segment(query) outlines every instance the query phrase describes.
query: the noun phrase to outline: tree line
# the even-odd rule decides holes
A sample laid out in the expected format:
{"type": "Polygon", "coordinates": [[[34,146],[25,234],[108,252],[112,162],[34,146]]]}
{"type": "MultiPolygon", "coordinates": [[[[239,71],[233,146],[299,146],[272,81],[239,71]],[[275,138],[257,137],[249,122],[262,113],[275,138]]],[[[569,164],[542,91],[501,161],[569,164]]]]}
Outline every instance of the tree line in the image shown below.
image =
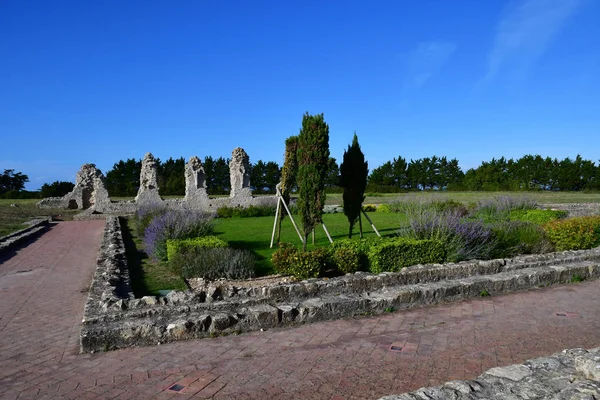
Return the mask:
{"type": "MultiPolygon", "coordinates": [[[[139,187],[139,178],[141,170],[141,160],[127,159],[115,163],[112,169],[106,173],[106,187],[110,196],[119,197],[130,197],[136,195],[139,187]]],[[[185,159],[181,157],[176,159],[170,158],[164,162],[157,158],[157,181],[161,195],[183,196],[185,192],[185,159]]],[[[222,157],[216,158],[207,155],[202,161],[205,174],[205,179],[208,195],[225,195],[230,193],[230,181],[229,160],[222,157]]],[[[253,192],[257,194],[274,194],[276,185],[281,181],[281,168],[275,161],[267,161],[260,160],[250,165],[250,182],[253,192]]],[[[326,187],[335,187],[339,185],[339,168],[335,158],[330,158],[328,163],[326,187]]]]}
{"type": "MultiPolygon", "coordinates": [[[[402,157],[397,157],[373,169],[368,177],[367,192],[398,192],[416,190],[520,191],[527,190],[567,191],[600,190],[600,162],[583,159],[579,154],[574,158],[554,159],[537,155],[526,155],[518,159],[494,158],[490,161],[483,161],[480,166],[463,172],[457,159],[434,156],[408,161],[402,157]]],[[[44,184],[40,191],[27,191],[23,189],[29,180],[28,175],[6,168],[0,176],[0,198],[38,198],[62,196],[72,190],[74,183],[61,181],[44,184]]],[[[116,162],[106,176],[106,183],[109,194],[116,197],[131,197],[137,194],[142,161],[133,158],[116,162]]],[[[170,158],[164,162],[158,160],[158,182],[161,195],[183,196],[185,192],[185,159],[181,157],[176,159],[170,158]]],[[[210,195],[224,195],[230,192],[229,159],[206,156],[203,161],[206,177],[207,190],[210,195]]],[[[281,179],[281,169],[276,162],[260,160],[251,165],[250,180],[254,193],[272,194],[281,179]]],[[[325,176],[325,189],[329,192],[340,192],[340,168],[335,158],[329,156],[325,176]]]]}
{"type": "Polygon", "coordinates": [[[518,159],[494,158],[490,161],[484,161],[476,168],[472,168],[463,173],[456,159],[449,160],[445,157],[433,156],[408,162],[402,157],[395,158],[374,169],[370,175],[368,191],[377,192],[388,192],[408,190],[457,190],[480,191],[515,191],[532,190],[567,191],[600,190],[600,165],[585,159],[578,155],[573,159],[568,157],[562,160],[548,157],[544,158],[539,155],[526,155],[518,159]]]}

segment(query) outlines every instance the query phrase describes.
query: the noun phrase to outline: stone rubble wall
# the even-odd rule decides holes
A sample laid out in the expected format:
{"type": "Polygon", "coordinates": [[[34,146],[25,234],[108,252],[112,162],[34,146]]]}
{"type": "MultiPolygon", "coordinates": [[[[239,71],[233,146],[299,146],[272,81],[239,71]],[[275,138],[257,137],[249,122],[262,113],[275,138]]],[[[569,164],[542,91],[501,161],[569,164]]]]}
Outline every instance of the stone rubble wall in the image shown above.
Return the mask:
{"type": "Polygon", "coordinates": [[[448,399],[461,400],[466,400],[547,399],[563,400],[580,399],[600,399],[600,348],[588,350],[579,348],[565,350],[550,356],[529,360],[521,364],[492,368],[473,380],[448,382],[440,386],[424,388],[405,394],[385,396],[379,400],[444,400],[448,399]]]}
{"type": "Polygon", "coordinates": [[[87,302],[81,337],[81,350],[85,352],[107,350],[135,345],[150,345],[171,341],[247,331],[368,314],[382,313],[387,309],[402,309],[478,297],[484,290],[493,295],[571,281],[577,275],[584,279],[600,277],[600,249],[561,252],[503,260],[473,261],[441,265],[421,265],[405,268],[401,272],[377,274],[357,273],[331,279],[310,279],[305,281],[258,288],[241,288],[216,284],[205,291],[170,292],[166,297],[145,296],[136,300],[131,292],[123,242],[118,217],[107,217],[106,229],[99,255],[96,273],[87,302]]]}

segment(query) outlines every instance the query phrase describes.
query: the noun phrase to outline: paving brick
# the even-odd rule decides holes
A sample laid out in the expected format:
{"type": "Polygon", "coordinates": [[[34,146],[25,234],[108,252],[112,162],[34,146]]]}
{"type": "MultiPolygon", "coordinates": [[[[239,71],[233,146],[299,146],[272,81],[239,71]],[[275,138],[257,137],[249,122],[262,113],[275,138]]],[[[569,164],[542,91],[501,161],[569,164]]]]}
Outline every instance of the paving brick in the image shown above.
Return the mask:
{"type": "Polygon", "coordinates": [[[0,399],[23,398],[109,398],[132,399],[168,398],[265,399],[272,398],[341,399],[370,399],[439,384],[449,380],[474,378],[488,368],[515,363],[574,347],[596,347],[600,345],[600,281],[585,282],[420,309],[400,311],[378,316],[327,322],[219,338],[173,343],[151,348],[129,348],[108,353],[79,355],[77,346],[81,319],[103,229],[104,221],[60,222],[10,259],[1,259],[0,286],[0,399]],[[181,393],[165,390],[175,382],[185,386],[181,393]],[[403,351],[393,352],[388,349],[393,342],[401,345],[403,351]],[[570,313],[568,317],[557,317],[556,312],[570,313]],[[31,269],[29,274],[15,272],[31,269]]]}

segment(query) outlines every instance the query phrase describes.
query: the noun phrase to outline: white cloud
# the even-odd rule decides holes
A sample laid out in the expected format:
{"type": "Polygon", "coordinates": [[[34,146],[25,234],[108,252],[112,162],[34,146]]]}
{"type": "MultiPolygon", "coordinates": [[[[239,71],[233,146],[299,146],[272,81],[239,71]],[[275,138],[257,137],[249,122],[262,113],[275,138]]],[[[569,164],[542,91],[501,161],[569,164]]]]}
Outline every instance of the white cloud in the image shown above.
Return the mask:
{"type": "Polygon", "coordinates": [[[409,53],[407,61],[407,85],[415,87],[419,87],[425,84],[431,77],[435,75],[450,58],[457,48],[456,44],[451,42],[439,42],[420,42],[416,49],[409,53]]]}
{"type": "Polygon", "coordinates": [[[497,75],[502,68],[508,68],[519,74],[524,74],[530,66],[546,52],[552,40],[566,24],[570,17],[576,13],[583,2],[582,0],[523,0],[512,4],[506,8],[496,27],[494,44],[488,56],[488,71],[483,81],[488,81],[497,75]]]}

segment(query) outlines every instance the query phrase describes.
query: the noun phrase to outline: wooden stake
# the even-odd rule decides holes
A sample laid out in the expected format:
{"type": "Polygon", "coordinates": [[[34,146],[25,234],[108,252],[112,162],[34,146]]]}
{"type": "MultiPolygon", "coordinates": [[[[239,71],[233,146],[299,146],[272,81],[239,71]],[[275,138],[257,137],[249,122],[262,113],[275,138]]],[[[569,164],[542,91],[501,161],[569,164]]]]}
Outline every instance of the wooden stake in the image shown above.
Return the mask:
{"type": "Polygon", "coordinates": [[[360,213],[359,214],[359,223],[360,237],[362,240],[363,236],[362,219],[360,213]]]}
{"type": "Polygon", "coordinates": [[[282,203],[289,216],[292,223],[302,243],[304,244],[304,239],[300,232],[288,207],[281,195],[279,188],[277,188],[277,195],[282,203]]]}
{"type": "Polygon", "coordinates": [[[333,244],[333,241],[324,223],[322,223],[322,226],[331,244],[332,242],[333,244]]]}
{"type": "Polygon", "coordinates": [[[380,237],[382,236],[380,234],[373,223],[365,211],[361,207],[361,210],[369,222],[371,226],[379,238],[380,237]]]}
{"type": "Polygon", "coordinates": [[[312,243],[314,246],[315,242],[315,231],[313,228],[312,233],[312,243]]]}
{"type": "Polygon", "coordinates": [[[279,219],[280,207],[280,202],[283,200],[279,197],[277,197],[277,203],[275,219],[273,229],[270,245],[270,248],[272,248],[274,243],[274,239],[277,227],[277,223],[279,219]]]}

